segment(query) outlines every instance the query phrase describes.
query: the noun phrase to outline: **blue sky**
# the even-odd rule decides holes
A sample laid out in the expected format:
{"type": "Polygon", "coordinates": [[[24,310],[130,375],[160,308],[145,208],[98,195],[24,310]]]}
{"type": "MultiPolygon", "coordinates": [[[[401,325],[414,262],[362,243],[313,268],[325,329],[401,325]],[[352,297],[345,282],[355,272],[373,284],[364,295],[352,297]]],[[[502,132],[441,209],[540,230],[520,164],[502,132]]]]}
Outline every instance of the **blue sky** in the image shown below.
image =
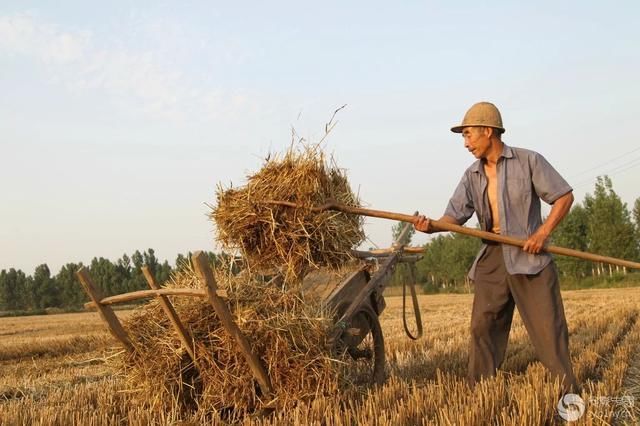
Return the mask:
{"type": "MultiPolygon", "coordinates": [[[[269,151],[282,151],[291,141],[291,128],[310,141],[318,140],[335,107],[347,104],[326,144],[367,206],[410,213],[416,210],[438,218],[465,168],[473,161],[458,136],[448,131],[474,102],[487,99],[500,106],[507,131],[504,142],[540,151],[574,186],[578,201],[591,191],[597,174],[610,173],[616,190],[629,205],[639,196],[640,144],[635,136],[640,114],[640,35],[638,2],[539,2],[529,5],[512,2],[320,2],[102,2],[3,2],[0,6],[0,141],[3,156],[0,171],[0,268],[18,267],[30,274],[38,263],[48,263],[54,272],[65,262],[88,262],[95,255],[114,259],[136,249],[154,248],[160,258],[174,260],[176,253],[199,249],[214,249],[213,226],[205,217],[218,182],[242,184],[245,174],[257,170],[269,151]]],[[[381,246],[389,245],[391,222],[370,219],[365,228],[372,242],[381,246]]]]}

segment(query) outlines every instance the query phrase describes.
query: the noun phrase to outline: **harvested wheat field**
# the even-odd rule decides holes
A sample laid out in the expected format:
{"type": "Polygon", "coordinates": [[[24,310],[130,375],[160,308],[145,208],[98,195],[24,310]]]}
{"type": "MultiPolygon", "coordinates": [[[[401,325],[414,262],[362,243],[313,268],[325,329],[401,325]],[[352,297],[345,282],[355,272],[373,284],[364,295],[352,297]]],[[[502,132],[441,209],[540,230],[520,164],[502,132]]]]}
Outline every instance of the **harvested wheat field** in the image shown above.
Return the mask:
{"type": "MultiPolygon", "coordinates": [[[[464,383],[471,295],[421,295],[420,300],[425,326],[425,337],[413,343],[404,336],[401,317],[402,301],[400,297],[387,297],[388,306],[381,318],[387,351],[388,379],[385,385],[377,388],[362,386],[296,405],[285,412],[276,412],[268,416],[245,417],[238,422],[247,425],[316,424],[336,425],[493,424],[564,424],[556,409],[558,388],[545,380],[544,371],[536,360],[522,324],[516,314],[503,374],[471,390],[467,389],[464,383]]],[[[150,410],[124,378],[117,375],[111,359],[120,349],[105,330],[96,313],[58,315],[16,318],[0,318],[0,425],[45,424],[67,425],[74,424],[214,424],[222,422],[203,407],[197,412],[186,415],[168,405],[165,411],[150,410]]],[[[640,403],[640,288],[572,291],[564,294],[570,332],[570,342],[575,371],[584,388],[582,396],[586,404],[586,413],[574,424],[638,424],[640,403]]],[[[118,315],[125,318],[129,313],[121,310],[118,315]]]]}

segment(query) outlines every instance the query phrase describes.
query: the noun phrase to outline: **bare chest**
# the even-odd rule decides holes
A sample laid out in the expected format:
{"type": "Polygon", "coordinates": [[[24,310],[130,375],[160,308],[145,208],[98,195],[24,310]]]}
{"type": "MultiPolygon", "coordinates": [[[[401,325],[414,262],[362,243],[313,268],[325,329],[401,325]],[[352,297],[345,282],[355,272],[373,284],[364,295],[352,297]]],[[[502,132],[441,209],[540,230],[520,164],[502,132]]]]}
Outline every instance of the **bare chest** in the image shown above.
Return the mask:
{"type": "Polygon", "coordinates": [[[490,207],[493,225],[491,230],[496,233],[500,233],[500,225],[498,201],[498,188],[497,169],[495,165],[493,166],[485,165],[484,169],[487,180],[487,194],[490,207]]]}

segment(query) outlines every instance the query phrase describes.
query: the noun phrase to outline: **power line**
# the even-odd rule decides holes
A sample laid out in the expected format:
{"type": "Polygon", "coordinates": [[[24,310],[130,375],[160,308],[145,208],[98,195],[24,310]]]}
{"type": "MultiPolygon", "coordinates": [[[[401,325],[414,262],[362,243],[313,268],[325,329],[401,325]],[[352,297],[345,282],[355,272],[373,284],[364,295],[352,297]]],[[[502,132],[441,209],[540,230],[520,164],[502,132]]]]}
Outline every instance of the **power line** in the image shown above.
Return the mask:
{"type": "Polygon", "coordinates": [[[615,173],[631,164],[632,164],[640,160],[640,157],[638,157],[625,163],[619,165],[612,169],[611,169],[609,173],[615,173]]]}
{"type": "MultiPolygon", "coordinates": [[[[637,167],[640,166],[640,157],[633,160],[617,167],[613,169],[606,173],[602,173],[601,175],[613,176],[614,175],[620,174],[637,167]]],[[[582,187],[593,183],[594,179],[585,180],[575,185],[573,189],[582,187]]]]}
{"type": "Polygon", "coordinates": [[[569,178],[572,178],[583,175],[583,174],[594,171],[594,170],[614,162],[629,155],[638,151],[640,151],[640,147],[639,147],[627,152],[622,154],[612,159],[606,161],[583,171],[573,175],[570,175],[569,178]]]}

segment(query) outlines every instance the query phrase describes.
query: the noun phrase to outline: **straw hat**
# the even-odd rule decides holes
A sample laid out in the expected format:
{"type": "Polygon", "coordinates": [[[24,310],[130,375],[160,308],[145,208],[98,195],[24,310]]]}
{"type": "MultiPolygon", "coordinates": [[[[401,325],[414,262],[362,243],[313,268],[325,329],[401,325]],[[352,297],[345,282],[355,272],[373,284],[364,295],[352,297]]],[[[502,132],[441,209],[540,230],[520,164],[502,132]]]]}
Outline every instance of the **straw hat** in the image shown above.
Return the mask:
{"type": "Polygon", "coordinates": [[[497,129],[503,133],[506,131],[503,127],[501,115],[498,109],[494,104],[487,102],[480,102],[473,105],[466,113],[461,124],[457,126],[452,127],[451,131],[455,133],[462,133],[464,127],[475,126],[489,127],[497,129]]]}

